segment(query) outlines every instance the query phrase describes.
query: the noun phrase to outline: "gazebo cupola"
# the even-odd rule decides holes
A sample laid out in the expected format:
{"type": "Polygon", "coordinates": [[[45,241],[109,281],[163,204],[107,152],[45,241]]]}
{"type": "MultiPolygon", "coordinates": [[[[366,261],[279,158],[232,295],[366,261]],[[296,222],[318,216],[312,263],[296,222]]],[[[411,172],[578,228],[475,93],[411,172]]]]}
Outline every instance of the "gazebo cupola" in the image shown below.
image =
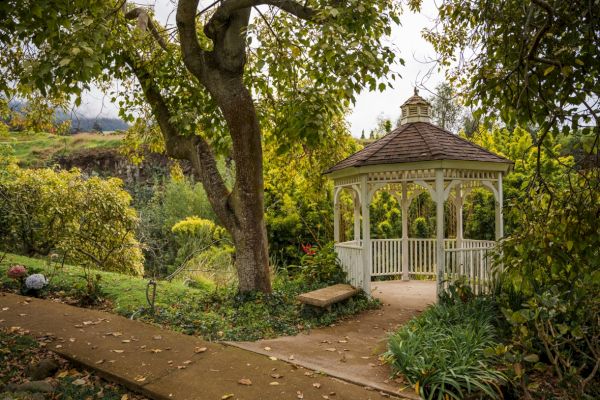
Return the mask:
{"type": "Polygon", "coordinates": [[[430,103],[418,95],[418,89],[415,88],[414,95],[401,105],[401,119],[400,123],[403,124],[415,122],[423,122],[430,123],[432,115],[432,108],[430,103]]]}
{"type": "Polygon", "coordinates": [[[421,274],[436,277],[439,291],[447,279],[457,273],[466,275],[474,287],[483,287],[488,268],[487,252],[496,242],[463,238],[462,206],[466,195],[475,187],[484,187],[493,192],[495,199],[495,236],[498,241],[503,235],[503,209],[502,178],[510,169],[512,162],[477,145],[431,123],[432,106],[415,91],[414,95],[401,105],[402,114],[400,126],[332,167],[324,173],[334,181],[334,237],[336,252],[352,284],[370,293],[371,278],[377,276],[401,276],[404,281],[421,274]],[[371,239],[369,205],[377,190],[386,190],[396,198],[402,211],[402,238],[371,239]],[[411,203],[420,193],[428,193],[436,204],[436,239],[410,238],[408,234],[408,211],[411,203]],[[353,240],[340,241],[340,196],[343,191],[351,192],[354,200],[353,240]],[[454,202],[456,213],[456,237],[444,238],[444,201],[454,202]]]}

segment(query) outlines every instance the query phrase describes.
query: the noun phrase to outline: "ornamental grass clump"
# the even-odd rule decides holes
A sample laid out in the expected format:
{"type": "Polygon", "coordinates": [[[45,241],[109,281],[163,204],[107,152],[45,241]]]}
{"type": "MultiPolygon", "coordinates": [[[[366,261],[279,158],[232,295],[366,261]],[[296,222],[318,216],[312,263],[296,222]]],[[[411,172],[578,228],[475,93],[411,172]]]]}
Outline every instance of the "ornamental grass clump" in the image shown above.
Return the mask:
{"type": "Polygon", "coordinates": [[[488,351],[498,346],[495,327],[493,322],[498,313],[497,308],[489,298],[475,298],[466,303],[460,302],[433,305],[420,315],[410,321],[389,339],[388,350],[383,357],[390,364],[395,375],[403,375],[415,389],[416,393],[425,399],[457,399],[485,397],[495,399],[502,398],[502,387],[507,381],[507,377],[497,368],[500,364],[493,351],[488,351]]]}

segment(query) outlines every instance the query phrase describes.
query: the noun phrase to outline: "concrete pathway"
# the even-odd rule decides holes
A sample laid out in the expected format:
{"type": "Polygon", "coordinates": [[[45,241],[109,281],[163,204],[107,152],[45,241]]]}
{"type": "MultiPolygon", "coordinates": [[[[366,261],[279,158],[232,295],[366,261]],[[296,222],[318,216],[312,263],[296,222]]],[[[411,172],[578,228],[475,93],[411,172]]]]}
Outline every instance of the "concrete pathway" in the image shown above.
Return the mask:
{"type": "Polygon", "coordinates": [[[173,332],[104,312],[74,307],[46,300],[31,299],[11,294],[0,293],[0,327],[8,329],[26,329],[34,336],[46,336],[52,339],[47,347],[62,356],[96,371],[107,379],[117,382],[152,399],[210,400],[259,399],[263,400],[288,399],[341,399],[354,400],[381,399],[385,397],[377,391],[320,374],[279,360],[274,356],[267,357],[256,353],[225,345],[206,342],[198,338],[173,332]]]}
{"type": "Polygon", "coordinates": [[[390,370],[388,366],[381,363],[378,356],[386,351],[388,334],[407,321],[435,301],[435,281],[386,281],[372,283],[373,295],[383,301],[383,307],[379,310],[369,311],[329,327],[314,330],[300,335],[253,342],[230,342],[232,346],[287,360],[303,367],[324,372],[329,375],[387,392],[397,394],[403,397],[416,398],[414,391],[401,381],[390,380],[390,370]]]}

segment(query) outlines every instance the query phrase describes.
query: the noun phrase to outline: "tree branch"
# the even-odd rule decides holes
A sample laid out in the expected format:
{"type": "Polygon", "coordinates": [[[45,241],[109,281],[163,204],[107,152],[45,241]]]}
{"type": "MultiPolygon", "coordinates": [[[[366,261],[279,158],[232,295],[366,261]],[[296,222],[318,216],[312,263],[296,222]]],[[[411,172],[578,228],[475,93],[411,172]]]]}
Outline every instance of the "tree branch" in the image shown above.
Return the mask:
{"type": "Polygon", "coordinates": [[[171,157],[190,161],[193,165],[195,174],[203,184],[210,202],[215,212],[225,227],[229,229],[234,226],[235,221],[229,205],[230,192],[227,188],[217,166],[215,157],[207,141],[198,135],[182,136],[171,122],[172,115],[159,89],[154,82],[149,72],[141,65],[129,57],[125,57],[128,64],[132,69],[139,81],[145,96],[152,109],[163,135],[167,154],[171,157]]]}
{"type": "Polygon", "coordinates": [[[137,19],[137,28],[144,32],[149,29],[152,35],[160,46],[162,48],[167,51],[167,43],[161,35],[152,19],[148,13],[144,8],[137,7],[125,13],[125,18],[130,20],[137,19]]]}
{"type": "Polygon", "coordinates": [[[177,7],[176,20],[179,33],[181,49],[184,62],[187,68],[199,79],[204,75],[205,65],[204,57],[205,53],[199,44],[196,29],[196,23],[195,18],[199,0],[180,0],[177,7]]]}

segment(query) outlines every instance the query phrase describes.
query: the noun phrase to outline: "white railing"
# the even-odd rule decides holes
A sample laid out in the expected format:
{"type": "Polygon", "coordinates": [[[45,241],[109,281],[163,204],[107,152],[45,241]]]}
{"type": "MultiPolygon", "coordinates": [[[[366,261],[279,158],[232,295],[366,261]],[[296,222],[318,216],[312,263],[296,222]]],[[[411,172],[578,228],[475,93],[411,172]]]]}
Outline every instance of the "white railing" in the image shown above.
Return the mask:
{"type": "Polygon", "coordinates": [[[371,241],[372,267],[371,276],[398,275],[401,273],[402,263],[402,244],[400,239],[376,239],[371,241]]]}
{"type": "Polygon", "coordinates": [[[351,242],[336,243],[335,248],[338,258],[348,276],[349,283],[356,287],[362,287],[364,277],[363,268],[362,243],[357,241],[349,241],[351,242]]]}
{"type": "Polygon", "coordinates": [[[444,288],[447,288],[450,283],[456,280],[463,278],[468,285],[472,288],[475,294],[482,294],[488,292],[492,284],[491,263],[491,252],[493,245],[493,241],[491,247],[487,242],[481,247],[475,247],[445,250],[444,288]]]}
{"type": "MultiPolygon", "coordinates": [[[[457,244],[455,239],[444,239],[446,269],[444,274],[448,278],[455,278],[459,275],[465,275],[473,284],[474,290],[487,280],[489,272],[487,252],[496,245],[494,241],[463,239],[460,244],[460,249],[455,248],[457,244]]],[[[402,274],[402,239],[371,239],[371,276],[393,276],[402,274]]],[[[408,271],[410,275],[428,276],[434,278],[437,271],[437,258],[436,239],[426,239],[408,238],[408,271]]],[[[336,253],[348,276],[349,281],[356,286],[362,286],[363,278],[363,257],[362,241],[349,241],[335,244],[336,253]]]]}

